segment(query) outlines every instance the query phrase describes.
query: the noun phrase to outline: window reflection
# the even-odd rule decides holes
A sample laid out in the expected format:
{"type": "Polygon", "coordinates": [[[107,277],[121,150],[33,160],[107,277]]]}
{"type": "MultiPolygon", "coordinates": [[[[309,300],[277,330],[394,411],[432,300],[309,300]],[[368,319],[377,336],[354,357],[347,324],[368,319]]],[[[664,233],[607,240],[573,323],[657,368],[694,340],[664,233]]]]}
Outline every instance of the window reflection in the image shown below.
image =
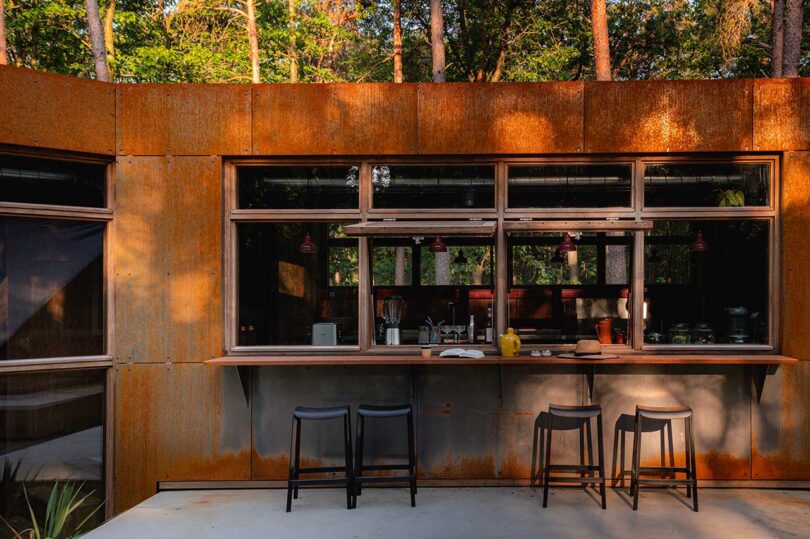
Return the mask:
{"type": "MultiPolygon", "coordinates": [[[[28,374],[5,375],[0,377],[0,458],[3,466],[0,514],[16,529],[23,530],[31,525],[28,509],[23,492],[23,484],[36,514],[42,519],[54,481],[69,480],[84,484],[81,492],[91,495],[79,511],[80,520],[106,498],[103,472],[104,454],[104,430],[103,421],[105,370],[75,372],[40,372],[28,374]]],[[[103,521],[103,510],[93,516],[88,529],[103,521]]]]}
{"type": "Polygon", "coordinates": [[[762,220],[701,220],[697,221],[657,221],[645,240],[645,299],[648,315],[645,321],[645,342],[649,344],[768,344],[769,222],[762,220]]]}
{"type": "Polygon", "coordinates": [[[315,345],[328,346],[358,344],[358,303],[357,294],[358,272],[358,244],[356,239],[347,238],[343,233],[341,223],[297,223],[261,223],[239,224],[237,228],[239,251],[238,269],[239,309],[239,327],[238,344],[244,346],[267,345],[315,345]]]}
{"type": "Polygon", "coordinates": [[[564,233],[512,233],[509,238],[510,266],[510,289],[508,299],[509,325],[516,330],[526,344],[570,344],[582,339],[596,339],[598,326],[603,344],[629,344],[630,314],[629,290],[632,280],[632,236],[626,232],[587,233],[564,233]]]}
{"type": "Polygon", "coordinates": [[[104,354],[103,277],[103,246],[104,224],[88,222],[21,218],[0,218],[0,359],[15,359],[99,355],[104,354]]]}
{"type": "Polygon", "coordinates": [[[770,169],[768,163],[671,163],[645,165],[644,189],[645,207],[736,207],[765,206],[769,205],[770,169]]]}
{"type": "Polygon", "coordinates": [[[508,208],[588,208],[631,207],[631,185],[632,167],[627,164],[550,164],[529,166],[510,166],[508,184],[508,208]]]}
{"type": "Polygon", "coordinates": [[[373,208],[441,208],[445,209],[484,208],[495,208],[495,190],[494,165],[472,166],[468,165],[376,165],[372,168],[373,208]]]}
{"type": "Polygon", "coordinates": [[[54,160],[14,156],[0,156],[0,201],[87,207],[106,207],[106,165],[102,164],[54,160]]]}
{"type": "Polygon", "coordinates": [[[359,165],[336,165],[332,166],[278,166],[238,167],[238,207],[245,209],[353,209],[359,208],[359,165]]]}
{"type": "Polygon", "coordinates": [[[494,246],[489,238],[441,237],[431,239],[423,238],[372,238],[372,270],[376,344],[451,344],[456,343],[483,344],[491,341],[495,267],[494,246]],[[397,342],[391,342],[390,328],[397,329],[397,342]],[[490,330],[487,342],[487,326],[490,330]],[[471,318],[473,329],[469,329],[471,318]]]}

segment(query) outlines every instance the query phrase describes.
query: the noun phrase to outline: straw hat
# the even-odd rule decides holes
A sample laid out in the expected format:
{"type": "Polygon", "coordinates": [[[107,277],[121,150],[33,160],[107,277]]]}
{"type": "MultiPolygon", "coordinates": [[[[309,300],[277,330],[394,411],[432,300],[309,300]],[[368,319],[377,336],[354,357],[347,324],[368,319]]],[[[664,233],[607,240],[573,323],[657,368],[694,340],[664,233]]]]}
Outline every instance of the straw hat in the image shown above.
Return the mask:
{"type": "Polygon", "coordinates": [[[616,354],[606,354],[601,352],[601,346],[598,340],[579,340],[576,345],[574,353],[561,354],[557,357],[568,359],[614,359],[618,357],[616,354]]]}

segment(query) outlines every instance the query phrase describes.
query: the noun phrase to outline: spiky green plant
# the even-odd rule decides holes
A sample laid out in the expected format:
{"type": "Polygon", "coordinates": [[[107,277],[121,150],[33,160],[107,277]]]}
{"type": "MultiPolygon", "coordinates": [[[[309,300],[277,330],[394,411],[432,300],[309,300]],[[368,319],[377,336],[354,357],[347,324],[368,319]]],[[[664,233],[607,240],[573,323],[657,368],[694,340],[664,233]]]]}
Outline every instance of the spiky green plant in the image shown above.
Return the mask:
{"type": "Polygon", "coordinates": [[[29,498],[27,489],[22,487],[32,523],[31,527],[21,531],[17,531],[6,522],[15,534],[14,539],[73,539],[79,536],[83,527],[96,512],[103,506],[104,502],[97,505],[77,525],[71,525],[71,517],[85,502],[93,493],[93,491],[83,496],[81,490],[85,483],[76,486],[75,482],[69,481],[62,483],[58,481],[53,485],[45,511],[44,519],[40,521],[43,516],[38,517],[29,498]]]}

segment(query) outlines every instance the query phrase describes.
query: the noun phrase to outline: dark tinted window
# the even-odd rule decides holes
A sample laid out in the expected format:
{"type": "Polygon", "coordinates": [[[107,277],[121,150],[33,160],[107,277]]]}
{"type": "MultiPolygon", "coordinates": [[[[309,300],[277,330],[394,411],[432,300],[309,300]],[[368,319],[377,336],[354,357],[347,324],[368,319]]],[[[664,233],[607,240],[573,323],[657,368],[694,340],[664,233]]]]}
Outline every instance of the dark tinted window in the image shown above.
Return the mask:
{"type": "Polygon", "coordinates": [[[88,207],[106,207],[105,194],[105,179],[106,165],[11,156],[0,156],[0,201],[88,207]]]}
{"type": "Polygon", "coordinates": [[[20,218],[0,218],[0,298],[0,359],[20,359],[96,355],[104,354],[103,263],[104,223],[20,218]]]}
{"type": "Polygon", "coordinates": [[[266,345],[352,345],[358,343],[358,240],[344,237],[341,224],[333,223],[254,223],[238,225],[239,260],[238,281],[239,299],[238,344],[245,346],[266,345]]]}
{"type": "Polygon", "coordinates": [[[599,164],[589,165],[574,164],[570,165],[556,164],[557,165],[509,166],[508,195],[508,208],[580,208],[603,207],[631,207],[631,183],[632,169],[630,165],[599,164]]]}
{"type": "MultiPolygon", "coordinates": [[[[103,468],[104,458],[104,411],[105,370],[65,371],[7,375],[0,377],[0,461],[3,465],[2,516],[15,530],[31,529],[31,520],[26,499],[26,494],[41,526],[51,490],[55,482],[72,481],[77,488],[81,484],[81,496],[90,495],[77,510],[78,519],[69,521],[69,528],[79,523],[106,499],[103,468]]],[[[101,508],[82,529],[86,531],[101,523],[105,512],[101,508]]],[[[13,537],[5,523],[0,537],[13,537]]]]}
{"type": "Polygon", "coordinates": [[[645,169],[645,205],[651,207],[728,207],[765,206],[769,205],[769,192],[770,186],[769,165],[764,163],[753,164],[739,163],[699,163],[693,164],[674,163],[670,164],[647,165],[645,169]]]}
{"type": "Polygon", "coordinates": [[[652,344],[763,344],[768,342],[767,319],[769,300],[769,223],[761,220],[657,221],[653,229],[645,238],[645,280],[647,311],[645,342],[652,344]]]}
{"type": "Polygon", "coordinates": [[[495,183],[493,166],[466,166],[444,165],[431,166],[393,165],[377,165],[372,168],[373,206],[377,208],[443,208],[450,209],[461,208],[494,208],[494,197],[495,183]]]}
{"type": "Polygon", "coordinates": [[[260,208],[279,209],[355,209],[359,207],[359,166],[284,166],[242,167],[238,169],[238,207],[246,209],[260,208]]]}

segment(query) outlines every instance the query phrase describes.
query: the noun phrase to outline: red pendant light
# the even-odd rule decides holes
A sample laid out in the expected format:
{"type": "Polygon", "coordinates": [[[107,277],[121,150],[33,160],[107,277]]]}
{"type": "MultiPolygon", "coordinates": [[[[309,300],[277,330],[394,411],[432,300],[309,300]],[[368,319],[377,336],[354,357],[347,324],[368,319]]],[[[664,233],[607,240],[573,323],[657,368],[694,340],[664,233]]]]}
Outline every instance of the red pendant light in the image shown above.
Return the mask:
{"type": "Polygon", "coordinates": [[[304,240],[299,246],[298,251],[303,254],[313,254],[317,253],[317,245],[313,242],[311,234],[308,231],[305,235],[304,240]]]}
{"type": "Polygon", "coordinates": [[[709,252],[709,245],[705,240],[701,230],[699,230],[696,235],[695,239],[691,245],[691,251],[696,253],[709,252]]]}
{"type": "Polygon", "coordinates": [[[444,253],[448,251],[447,245],[443,242],[441,236],[437,235],[434,240],[429,247],[429,251],[433,253],[444,253]]]}
{"type": "Polygon", "coordinates": [[[558,249],[560,253],[577,252],[577,247],[574,243],[569,233],[565,233],[563,240],[559,246],[558,249]]]}

